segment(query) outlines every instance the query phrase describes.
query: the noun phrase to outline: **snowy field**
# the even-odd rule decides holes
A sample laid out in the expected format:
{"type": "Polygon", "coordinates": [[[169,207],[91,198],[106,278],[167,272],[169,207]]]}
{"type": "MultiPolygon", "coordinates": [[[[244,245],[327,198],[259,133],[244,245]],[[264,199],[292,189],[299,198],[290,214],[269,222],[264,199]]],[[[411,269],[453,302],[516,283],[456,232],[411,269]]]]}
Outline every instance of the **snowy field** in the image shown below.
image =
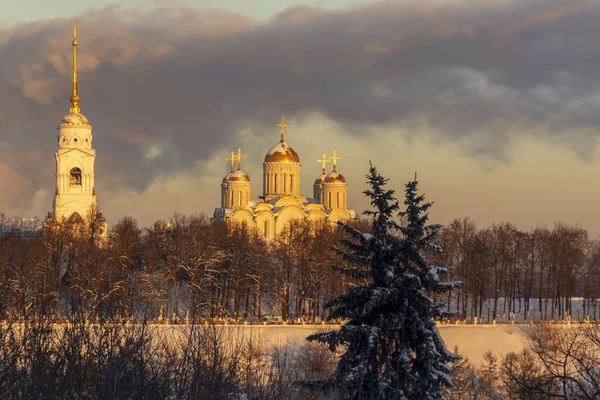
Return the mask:
{"type": "MultiPolygon", "coordinates": [[[[525,337],[522,328],[506,325],[447,325],[438,327],[448,349],[453,351],[456,346],[462,356],[466,357],[474,364],[478,364],[483,360],[483,356],[488,350],[497,355],[520,351],[526,346],[525,337]]],[[[332,327],[317,325],[268,325],[240,326],[234,326],[220,327],[220,329],[231,329],[241,333],[245,336],[255,335],[261,338],[265,345],[293,345],[303,343],[308,335],[318,331],[326,331],[332,327]]],[[[162,331],[168,330],[170,334],[176,334],[187,327],[185,325],[169,326],[155,326],[162,331]]]]}

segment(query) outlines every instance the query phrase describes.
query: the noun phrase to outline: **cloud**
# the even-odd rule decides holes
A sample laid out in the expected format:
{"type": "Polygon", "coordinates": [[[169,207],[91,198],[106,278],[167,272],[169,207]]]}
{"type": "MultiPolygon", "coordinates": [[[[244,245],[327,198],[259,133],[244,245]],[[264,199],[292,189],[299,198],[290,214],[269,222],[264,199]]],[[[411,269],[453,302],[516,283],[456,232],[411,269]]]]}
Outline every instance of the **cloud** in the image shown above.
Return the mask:
{"type": "MultiPolygon", "coordinates": [[[[123,199],[123,194],[160,196],[161,191],[176,187],[181,196],[200,196],[209,189],[196,189],[190,182],[204,182],[218,164],[220,155],[240,145],[265,152],[277,138],[273,125],[281,112],[301,126],[316,114],[336,124],[352,140],[361,139],[377,128],[385,128],[409,138],[412,132],[424,132],[435,143],[457,146],[462,154],[488,166],[508,162],[514,137],[526,135],[563,146],[585,160],[593,159],[600,121],[599,33],[600,8],[591,1],[534,0],[530,1],[481,0],[470,2],[412,2],[382,1],[366,6],[335,10],[305,6],[289,8],[268,22],[257,22],[243,15],[219,10],[200,10],[180,5],[167,8],[108,8],[90,12],[73,19],[58,19],[20,24],[0,24],[0,169],[4,171],[0,209],[26,214],[39,212],[40,196],[50,196],[54,184],[52,150],[56,144],[56,125],[68,110],[71,53],[70,26],[78,24],[81,108],[94,127],[99,198],[123,199]]],[[[119,203],[110,199],[112,213],[119,213],[119,203]]],[[[145,199],[143,210],[151,210],[151,200],[145,199]]],[[[258,191],[260,170],[253,177],[258,191]]],[[[157,198],[157,208],[169,203],[157,198]]],[[[210,211],[210,206],[204,204],[198,211],[210,211]]],[[[253,161],[260,167],[260,154],[253,161]]],[[[219,182],[212,183],[217,194],[219,182]]]]}

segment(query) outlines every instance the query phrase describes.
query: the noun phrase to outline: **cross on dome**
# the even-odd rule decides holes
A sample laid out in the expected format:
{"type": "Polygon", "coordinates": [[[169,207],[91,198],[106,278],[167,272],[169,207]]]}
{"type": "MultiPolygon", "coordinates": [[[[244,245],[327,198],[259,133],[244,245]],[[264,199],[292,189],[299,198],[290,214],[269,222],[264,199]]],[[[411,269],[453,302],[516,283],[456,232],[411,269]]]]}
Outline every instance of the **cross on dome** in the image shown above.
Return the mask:
{"type": "Polygon", "coordinates": [[[343,159],[342,158],[341,156],[337,156],[337,152],[335,149],[333,152],[333,156],[329,157],[333,162],[333,171],[337,171],[337,167],[336,169],[337,164],[337,160],[343,159]]]}
{"type": "Polygon", "coordinates": [[[330,162],[332,161],[328,159],[325,152],[324,154],[323,152],[322,158],[321,160],[317,160],[317,162],[322,163],[323,174],[324,173],[326,172],[326,163],[330,162]]]}
{"type": "Polygon", "coordinates": [[[290,125],[285,123],[284,113],[281,117],[281,122],[280,124],[276,124],[277,127],[281,127],[281,139],[282,143],[284,141],[285,129],[285,128],[289,128],[290,125]]]}
{"type": "Polygon", "coordinates": [[[226,158],[227,161],[231,161],[231,172],[235,171],[234,170],[234,164],[238,159],[234,152],[231,152],[231,158],[226,158]]]}
{"type": "Polygon", "coordinates": [[[247,158],[247,156],[243,155],[242,156],[241,149],[242,148],[238,148],[238,156],[237,154],[238,168],[236,169],[240,170],[241,168],[241,161],[243,158],[247,158]]]}

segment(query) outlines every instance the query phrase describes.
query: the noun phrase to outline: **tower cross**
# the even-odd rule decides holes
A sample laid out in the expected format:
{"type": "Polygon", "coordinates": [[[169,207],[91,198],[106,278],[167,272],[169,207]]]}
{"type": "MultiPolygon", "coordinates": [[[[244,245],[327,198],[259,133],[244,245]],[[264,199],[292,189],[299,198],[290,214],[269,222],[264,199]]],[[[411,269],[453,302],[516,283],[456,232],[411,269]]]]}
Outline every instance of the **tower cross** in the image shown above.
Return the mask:
{"type": "Polygon", "coordinates": [[[231,152],[231,158],[226,158],[227,161],[231,161],[231,172],[235,171],[234,170],[234,164],[238,159],[234,152],[231,152]]]}
{"type": "Polygon", "coordinates": [[[326,163],[330,162],[332,161],[328,159],[325,152],[324,154],[323,152],[322,159],[320,160],[316,160],[321,163],[322,163],[322,168],[324,174],[326,171],[326,163]]]}
{"type": "Polygon", "coordinates": [[[242,155],[241,150],[241,148],[238,148],[238,153],[237,157],[238,165],[237,169],[240,170],[241,168],[241,160],[244,158],[248,158],[244,155],[242,155]]]}
{"type": "Polygon", "coordinates": [[[329,157],[333,162],[333,170],[336,171],[337,161],[338,160],[342,159],[342,157],[341,156],[337,156],[337,152],[335,149],[333,152],[333,156],[329,157]]]}
{"type": "Polygon", "coordinates": [[[284,141],[285,129],[285,128],[289,128],[290,125],[285,123],[284,114],[282,114],[281,118],[281,122],[280,124],[276,124],[277,127],[281,127],[281,139],[282,143],[284,141]]]}

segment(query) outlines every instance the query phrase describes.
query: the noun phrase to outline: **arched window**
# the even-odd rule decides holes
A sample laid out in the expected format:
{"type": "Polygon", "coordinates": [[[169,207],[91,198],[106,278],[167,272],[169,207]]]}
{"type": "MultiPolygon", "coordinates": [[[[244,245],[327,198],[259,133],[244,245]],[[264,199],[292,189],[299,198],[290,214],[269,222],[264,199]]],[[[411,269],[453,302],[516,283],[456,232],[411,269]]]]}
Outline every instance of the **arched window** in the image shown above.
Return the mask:
{"type": "Polygon", "coordinates": [[[83,223],[83,220],[79,213],[75,212],[69,217],[68,221],[71,223],[75,224],[79,224],[83,223]]]}
{"type": "Polygon", "coordinates": [[[230,191],[230,207],[233,207],[234,197],[233,199],[234,195],[234,192],[232,191],[230,191]]]}
{"type": "Polygon", "coordinates": [[[240,190],[238,193],[238,206],[241,206],[242,202],[242,193],[240,190]]]}
{"type": "Polygon", "coordinates": [[[268,221],[264,221],[264,237],[268,237],[268,221]]]}
{"type": "Polygon", "coordinates": [[[78,168],[72,168],[70,172],[70,177],[69,186],[72,187],[77,186],[81,186],[82,182],[82,171],[78,168]]]}
{"type": "Polygon", "coordinates": [[[328,208],[331,209],[331,192],[329,192],[328,195],[328,208]]]}
{"type": "Polygon", "coordinates": [[[293,195],[294,189],[294,175],[290,175],[290,191],[293,195]]]}
{"type": "Polygon", "coordinates": [[[336,192],[336,208],[339,208],[339,204],[340,206],[339,202],[340,198],[339,200],[339,192],[336,192]]]}
{"type": "Polygon", "coordinates": [[[278,184],[277,180],[278,176],[277,174],[274,174],[274,193],[277,193],[278,191],[278,184]]]}
{"type": "Polygon", "coordinates": [[[287,193],[286,180],[287,176],[288,175],[284,174],[282,176],[282,192],[287,193]]]}

